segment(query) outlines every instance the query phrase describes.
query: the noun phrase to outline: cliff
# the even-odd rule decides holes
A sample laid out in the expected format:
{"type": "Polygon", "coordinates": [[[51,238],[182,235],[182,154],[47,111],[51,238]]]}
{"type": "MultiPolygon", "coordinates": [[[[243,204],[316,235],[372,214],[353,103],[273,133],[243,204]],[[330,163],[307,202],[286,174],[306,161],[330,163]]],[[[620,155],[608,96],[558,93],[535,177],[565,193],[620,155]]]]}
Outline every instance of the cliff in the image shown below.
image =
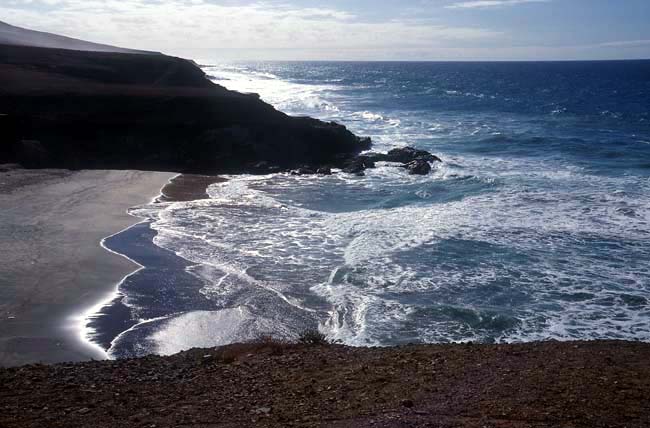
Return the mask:
{"type": "Polygon", "coordinates": [[[77,169],[133,169],[212,173],[253,170],[255,164],[264,161],[269,166],[286,169],[304,165],[337,165],[370,146],[370,140],[357,137],[343,126],[304,117],[289,117],[252,95],[230,91],[209,81],[201,70],[191,61],[159,54],[137,54],[117,52],[93,52],[0,44],[0,162],[18,162],[28,167],[51,167],[77,169]]]}

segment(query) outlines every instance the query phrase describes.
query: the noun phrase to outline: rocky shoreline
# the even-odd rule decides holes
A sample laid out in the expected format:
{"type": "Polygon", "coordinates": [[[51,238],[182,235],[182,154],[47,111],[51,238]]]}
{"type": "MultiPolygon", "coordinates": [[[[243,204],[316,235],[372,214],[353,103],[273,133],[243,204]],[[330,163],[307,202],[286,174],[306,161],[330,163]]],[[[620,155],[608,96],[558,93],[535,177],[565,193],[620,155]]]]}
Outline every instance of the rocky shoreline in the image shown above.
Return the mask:
{"type": "Polygon", "coordinates": [[[441,160],[430,153],[407,147],[386,153],[364,153],[373,146],[370,138],[356,136],[342,125],[304,117],[290,117],[276,110],[253,94],[241,94],[213,84],[196,64],[190,61],[158,54],[78,51],[0,44],[0,134],[3,138],[0,147],[0,163],[18,163],[29,168],[104,169],[132,169],[200,174],[263,174],[286,172],[302,175],[313,174],[329,174],[335,168],[360,176],[379,161],[399,163],[412,174],[429,174],[432,164],[441,160]]]}
{"type": "Polygon", "coordinates": [[[353,156],[342,156],[333,163],[321,165],[312,165],[306,164],[294,169],[284,169],[277,165],[272,164],[266,161],[260,162],[242,171],[254,174],[290,173],[294,175],[331,175],[334,168],[340,168],[343,173],[353,174],[357,176],[365,176],[365,170],[377,168],[377,162],[387,162],[405,169],[412,175],[427,175],[433,170],[432,165],[442,162],[440,158],[426,151],[407,146],[402,148],[395,148],[386,153],[369,152],[353,156]]]}
{"type": "Polygon", "coordinates": [[[174,356],[48,366],[36,365],[0,370],[0,427],[111,427],[118,423],[125,427],[236,427],[257,426],[280,427],[498,427],[502,428],[545,427],[646,427],[650,425],[650,344],[609,341],[587,342],[550,342],[510,345],[417,345],[394,348],[352,348],[315,342],[307,344],[292,344],[263,339],[255,343],[235,345],[217,349],[191,350],[174,356]]]}

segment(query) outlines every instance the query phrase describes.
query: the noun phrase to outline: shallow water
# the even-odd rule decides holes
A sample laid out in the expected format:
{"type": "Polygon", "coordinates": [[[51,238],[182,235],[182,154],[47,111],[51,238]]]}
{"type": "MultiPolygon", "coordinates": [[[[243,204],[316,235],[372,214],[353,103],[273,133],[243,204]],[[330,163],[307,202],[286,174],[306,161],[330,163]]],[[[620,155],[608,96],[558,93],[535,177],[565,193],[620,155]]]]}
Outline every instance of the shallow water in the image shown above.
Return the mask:
{"type": "Polygon", "coordinates": [[[481,342],[613,338],[650,341],[650,104],[650,62],[522,63],[264,63],[210,66],[205,70],[216,82],[233,90],[256,93],[284,112],[339,121],[361,135],[372,136],[377,151],[408,144],[432,151],[444,160],[429,177],[413,177],[387,163],[361,178],[340,174],[331,177],[241,176],[209,188],[209,200],[140,207],[133,213],[151,220],[155,245],[173,252],[188,263],[182,269],[192,277],[197,299],[157,302],[143,284],[133,287],[125,302],[135,321],[154,319],[130,340],[114,341],[111,352],[119,356],[150,352],[169,353],[190,347],[215,345],[251,338],[262,333],[290,336],[317,326],[332,339],[353,345],[385,345],[413,342],[477,341],[481,342]]]}

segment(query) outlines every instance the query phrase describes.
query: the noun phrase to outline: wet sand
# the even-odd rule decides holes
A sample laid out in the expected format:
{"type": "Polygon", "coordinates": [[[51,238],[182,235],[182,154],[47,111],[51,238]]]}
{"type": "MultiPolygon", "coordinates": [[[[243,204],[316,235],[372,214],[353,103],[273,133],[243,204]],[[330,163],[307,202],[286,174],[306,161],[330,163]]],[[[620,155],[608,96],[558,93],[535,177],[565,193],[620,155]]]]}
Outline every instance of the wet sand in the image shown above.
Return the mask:
{"type": "Polygon", "coordinates": [[[227,180],[218,176],[189,174],[182,174],[173,178],[162,190],[161,200],[165,202],[174,202],[191,201],[210,198],[207,193],[207,188],[213,184],[225,182],[227,180]]]}
{"type": "Polygon", "coordinates": [[[4,166],[0,170],[0,306],[0,366],[11,366],[37,362],[50,363],[105,358],[104,353],[98,347],[90,346],[81,339],[79,315],[113,292],[116,285],[123,277],[137,268],[132,262],[116,254],[110,253],[100,246],[100,240],[140,221],[126,213],[127,208],[151,201],[174,174],[154,172],[124,171],[101,171],[25,170],[4,166]]]}

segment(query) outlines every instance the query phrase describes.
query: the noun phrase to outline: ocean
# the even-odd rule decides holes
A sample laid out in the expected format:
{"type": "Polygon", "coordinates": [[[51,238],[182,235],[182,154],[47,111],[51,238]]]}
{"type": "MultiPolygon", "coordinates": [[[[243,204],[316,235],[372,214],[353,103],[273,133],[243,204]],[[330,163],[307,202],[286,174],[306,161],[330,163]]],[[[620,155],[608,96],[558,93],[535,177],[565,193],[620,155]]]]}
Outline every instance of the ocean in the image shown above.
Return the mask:
{"type": "Polygon", "coordinates": [[[383,63],[271,62],[224,64],[203,60],[204,70],[214,82],[233,90],[257,93],[280,111],[340,122],[359,135],[371,136],[375,152],[408,145],[430,151],[444,160],[430,176],[413,176],[384,162],[361,178],[341,173],[330,176],[234,176],[209,188],[210,199],[188,202],[149,204],[130,211],[145,222],[105,241],[104,246],[138,261],[144,268],[124,279],[118,297],[91,319],[89,335],[115,358],[151,353],[170,354],[193,347],[222,345],[269,335],[289,338],[316,327],[331,340],[354,346],[382,346],[416,343],[480,342],[491,343],[545,340],[604,339],[650,340],[650,61],[499,63],[383,63]]]}

